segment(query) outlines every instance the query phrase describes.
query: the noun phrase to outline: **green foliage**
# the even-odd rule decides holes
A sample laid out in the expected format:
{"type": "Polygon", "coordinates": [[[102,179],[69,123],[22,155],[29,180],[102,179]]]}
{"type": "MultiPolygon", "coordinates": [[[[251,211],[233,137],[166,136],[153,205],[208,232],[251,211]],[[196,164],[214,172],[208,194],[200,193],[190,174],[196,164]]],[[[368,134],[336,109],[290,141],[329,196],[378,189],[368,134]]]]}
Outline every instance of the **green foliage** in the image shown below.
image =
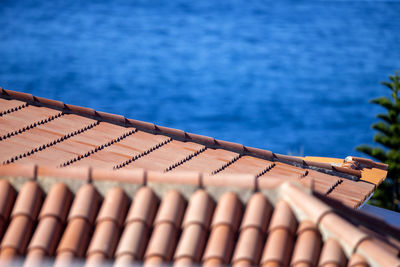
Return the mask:
{"type": "Polygon", "coordinates": [[[366,154],[376,159],[389,165],[388,170],[388,177],[378,188],[375,192],[370,202],[377,206],[398,211],[400,210],[399,202],[400,190],[399,186],[400,182],[400,104],[400,78],[396,70],[395,75],[389,76],[390,82],[382,82],[382,84],[390,89],[391,93],[390,97],[381,97],[371,100],[371,103],[376,104],[386,109],[386,113],[377,115],[377,117],[380,121],[372,125],[372,130],[373,129],[379,132],[374,136],[374,142],[378,143],[381,146],[375,147],[364,145],[356,147],[357,150],[366,154]]]}

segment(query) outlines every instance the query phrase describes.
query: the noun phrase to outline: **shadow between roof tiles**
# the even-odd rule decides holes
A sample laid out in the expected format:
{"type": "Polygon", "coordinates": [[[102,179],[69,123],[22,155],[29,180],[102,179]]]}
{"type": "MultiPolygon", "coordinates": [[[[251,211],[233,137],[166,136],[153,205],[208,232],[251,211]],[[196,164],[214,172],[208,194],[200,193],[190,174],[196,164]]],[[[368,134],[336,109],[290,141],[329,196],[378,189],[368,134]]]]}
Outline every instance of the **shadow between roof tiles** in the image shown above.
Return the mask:
{"type": "Polygon", "coordinates": [[[212,175],[218,174],[218,173],[222,171],[228,167],[233,164],[243,156],[244,155],[240,154],[234,158],[230,161],[225,164],[216,170],[212,171],[211,174],[212,175]]]}
{"type": "Polygon", "coordinates": [[[64,115],[64,113],[60,112],[55,115],[49,116],[49,117],[32,123],[22,127],[17,130],[15,130],[3,135],[4,136],[0,136],[0,141],[4,140],[13,136],[15,136],[29,130],[34,128],[40,125],[42,125],[54,120],[64,115]]]}
{"type": "Polygon", "coordinates": [[[269,171],[277,165],[274,163],[273,163],[268,166],[262,171],[256,175],[256,178],[258,178],[262,176],[268,172],[269,171]]]}
{"type": "Polygon", "coordinates": [[[163,141],[143,152],[122,163],[114,166],[113,169],[116,170],[125,167],[135,161],[147,155],[165,145],[169,143],[174,139],[170,138],[164,141],[163,141]]]}
{"type": "Polygon", "coordinates": [[[327,195],[327,196],[335,190],[335,188],[339,186],[343,181],[343,179],[340,179],[330,188],[329,189],[326,193],[325,195],[327,195]]]}
{"type": "Polygon", "coordinates": [[[16,111],[20,110],[28,106],[30,104],[24,103],[26,102],[21,102],[19,105],[13,106],[0,111],[0,117],[4,115],[9,114],[16,111]]]}
{"type": "Polygon", "coordinates": [[[80,155],[63,163],[62,163],[58,166],[63,167],[65,167],[70,165],[84,158],[90,157],[92,155],[114,144],[119,142],[132,135],[138,131],[137,129],[134,129],[116,138],[91,150],[82,155],[80,155]]]}
{"type": "Polygon", "coordinates": [[[180,161],[173,164],[164,170],[164,172],[168,172],[171,171],[176,168],[188,161],[202,153],[206,151],[207,149],[207,147],[204,147],[202,148],[188,156],[184,159],[180,161]]]}
{"type": "Polygon", "coordinates": [[[28,157],[33,154],[37,153],[38,151],[42,151],[46,149],[64,141],[72,137],[91,129],[99,124],[99,120],[95,122],[90,124],[78,130],[69,133],[53,141],[35,148],[23,154],[20,154],[10,158],[10,159],[4,161],[3,164],[7,164],[12,163],[22,158],[28,157]]]}

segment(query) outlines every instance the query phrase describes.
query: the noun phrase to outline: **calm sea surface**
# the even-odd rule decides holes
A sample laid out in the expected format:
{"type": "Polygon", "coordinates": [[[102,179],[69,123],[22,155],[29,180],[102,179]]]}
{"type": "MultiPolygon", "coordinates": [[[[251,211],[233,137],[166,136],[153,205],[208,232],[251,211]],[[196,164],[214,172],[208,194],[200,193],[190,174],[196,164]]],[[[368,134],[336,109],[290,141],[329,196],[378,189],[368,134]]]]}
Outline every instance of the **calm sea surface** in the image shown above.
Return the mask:
{"type": "Polygon", "coordinates": [[[368,103],[371,98],[389,94],[379,83],[400,68],[400,1],[216,1],[212,0],[192,1],[39,1],[2,0],[0,6],[0,83],[2,87],[92,108],[158,124],[283,153],[344,157],[348,155],[359,155],[353,148],[362,143],[372,143],[373,132],[370,128],[376,113],[383,110],[368,103]]]}

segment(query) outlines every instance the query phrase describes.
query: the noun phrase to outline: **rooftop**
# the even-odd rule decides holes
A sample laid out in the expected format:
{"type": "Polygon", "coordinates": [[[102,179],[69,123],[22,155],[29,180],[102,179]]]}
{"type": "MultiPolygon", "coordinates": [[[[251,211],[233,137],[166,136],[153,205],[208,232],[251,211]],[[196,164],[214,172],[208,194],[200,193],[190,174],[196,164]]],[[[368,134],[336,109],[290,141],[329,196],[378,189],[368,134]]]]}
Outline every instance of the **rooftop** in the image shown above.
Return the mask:
{"type": "Polygon", "coordinates": [[[6,165],[17,163],[31,163],[68,168],[72,166],[86,166],[106,168],[117,170],[141,168],[163,172],[195,171],[216,176],[221,174],[242,173],[254,175],[260,185],[272,177],[280,177],[286,180],[298,181],[306,185],[312,183],[315,191],[341,201],[352,207],[358,207],[372,194],[376,187],[385,179],[387,166],[367,159],[352,157],[341,159],[309,157],[296,157],[283,155],[264,150],[194,134],[149,123],[130,119],[121,116],[93,110],[10,90],[1,89],[0,99],[0,162],[6,165]]]}
{"type": "Polygon", "coordinates": [[[349,157],[344,159],[288,156],[148,123],[13,91],[1,89],[0,102],[0,182],[0,262],[20,260],[25,266],[40,266],[45,259],[58,266],[66,266],[77,260],[91,266],[106,264],[125,266],[133,264],[187,266],[197,264],[209,266],[223,265],[248,266],[400,266],[400,229],[380,219],[353,209],[362,205],[386,176],[387,166],[368,159],[349,157]]]}

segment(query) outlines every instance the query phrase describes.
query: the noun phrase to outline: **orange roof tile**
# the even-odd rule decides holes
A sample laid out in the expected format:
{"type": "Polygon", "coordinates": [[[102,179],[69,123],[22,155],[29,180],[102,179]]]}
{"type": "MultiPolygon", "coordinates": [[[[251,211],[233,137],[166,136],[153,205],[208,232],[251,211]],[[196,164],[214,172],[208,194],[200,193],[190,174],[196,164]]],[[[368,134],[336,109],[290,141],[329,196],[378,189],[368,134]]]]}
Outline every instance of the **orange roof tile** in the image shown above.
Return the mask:
{"type": "Polygon", "coordinates": [[[230,264],[237,266],[261,265],[266,266],[288,265],[295,266],[343,266],[348,262],[352,267],[362,263],[368,266],[400,266],[400,261],[397,257],[400,249],[400,230],[382,222],[378,222],[324,195],[315,195],[297,182],[286,181],[279,178],[268,179],[263,188],[246,186],[250,176],[256,181],[256,176],[225,174],[212,176],[216,182],[210,185],[198,179],[188,179],[183,185],[178,182],[184,176],[201,177],[200,173],[167,173],[132,170],[116,171],[97,169],[95,173],[87,168],[69,168],[45,167],[30,165],[31,172],[26,165],[13,164],[0,166],[0,202],[3,236],[0,247],[0,258],[2,262],[25,256],[25,265],[39,264],[43,260],[54,260],[55,266],[68,265],[79,259],[89,265],[108,263],[118,266],[142,262],[146,265],[169,263],[179,266],[201,263],[205,265],[230,264]],[[231,176],[238,181],[233,185],[227,182],[231,176]],[[67,185],[72,182],[79,182],[76,188],[67,185]]]}
{"type": "Polygon", "coordinates": [[[90,166],[94,168],[107,168],[115,170],[123,170],[140,168],[169,173],[177,173],[183,171],[194,171],[204,173],[201,183],[215,184],[214,177],[224,174],[250,174],[258,179],[248,186],[262,187],[272,178],[297,181],[305,185],[312,184],[315,191],[341,201],[352,207],[357,207],[363,203],[386,177],[386,165],[361,158],[349,157],[344,160],[328,158],[308,157],[302,158],[283,155],[264,150],[248,147],[242,145],[152,124],[125,118],[121,116],[93,110],[10,90],[0,89],[0,161],[5,165],[17,163],[57,166],[63,169],[75,166],[90,166]]]}

